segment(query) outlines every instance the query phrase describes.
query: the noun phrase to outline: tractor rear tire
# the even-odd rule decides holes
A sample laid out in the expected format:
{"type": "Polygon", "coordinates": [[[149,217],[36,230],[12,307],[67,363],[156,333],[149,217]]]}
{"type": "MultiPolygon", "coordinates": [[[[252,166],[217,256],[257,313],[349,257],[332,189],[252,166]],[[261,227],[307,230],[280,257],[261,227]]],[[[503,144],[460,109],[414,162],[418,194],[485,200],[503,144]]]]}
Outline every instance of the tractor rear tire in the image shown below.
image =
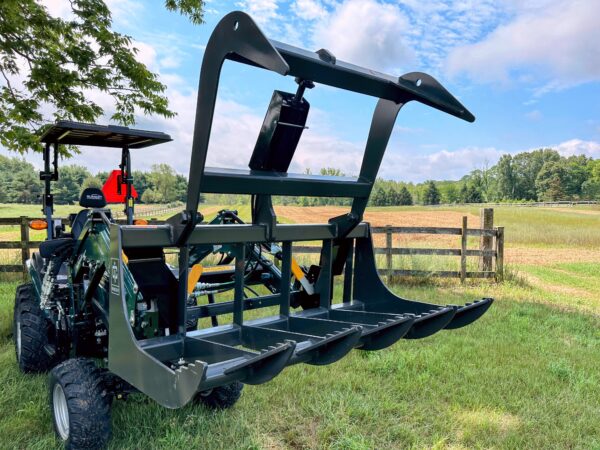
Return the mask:
{"type": "Polygon", "coordinates": [[[50,372],[49,381],[50,404],[55,432],[64,444],[66,449],[100,449],[106,447],[111,437],[111,427],[110,406],[112,397],[106,388],[104,381],[104,371],[96,366],[93,360],[85,358],[73,358],[65,361],[57,366],[50,372]]]}
{"type": "Polygon", "coordinates": [[[32,283],[26,283],[18,286],[16,290],[13,326],[13,337],[15,344],[15,352],[18,365],[21,371],[27,373],[35,373],[46,372],[59,362],[57,356],[51,357],[46,350],[49,343],[49,334],[52,326],[42,313],[38,301],[35,297],[32,283]]]}
{"type": "Polygon", "coordinates": [[[208,408],[217,410],[230,408],[238,401],[241,396],[244,384],[238,382],[234,382],[227,385],[214,388],[208,391],[198,393],[195,397],[195,402],[204,404],[208,408]]]}

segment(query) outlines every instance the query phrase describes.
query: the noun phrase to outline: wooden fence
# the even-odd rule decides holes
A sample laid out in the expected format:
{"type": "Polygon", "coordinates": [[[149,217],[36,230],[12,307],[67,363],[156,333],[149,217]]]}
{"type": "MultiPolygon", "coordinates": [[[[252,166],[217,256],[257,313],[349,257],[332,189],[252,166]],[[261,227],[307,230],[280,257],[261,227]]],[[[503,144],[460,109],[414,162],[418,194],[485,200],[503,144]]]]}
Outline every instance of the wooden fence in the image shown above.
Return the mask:
{"type": "MultiPolygon", "coordinates": [[[[389,226],[372,228],[373,234],[385,234],[385,247],[375,247],[375,253],[379,255],[385,255],[385,267],[380,267],[378,272],[389,277],[398,276],[435,277],[458,278],[463,281],[469,278],[491,278],[502,282],[504,274],[504,227],[493,227],[493,209],[487,208],[481,211],[481,221],[480,228],[468,228],[468,219],[466,215],[462,219],[462,226],[454,228],[444,227],[399,227],[389,226]],[[452,256],[459,257],[458,270],[431,271],[423,270],[393,269],[393,255],[423,255],[452,256]],[[394,233],[406,234],[454,235],[460,237],[460,248],[393,248],[393,237],[394,233]],[[479,271],[467,271],[467,257],[479,257],[479,271]],[[479,237],[479,249],[467,249],[468,237],[471,236],[479,237]]],[[[312,246],[294,246],[292,250],[296,253],[320,253],[320,247],[312,246]]]]}
{"type": "MultiPolygon", "coordinates": [[[[172,206],[168,205],[162,206],[158,208],[138,209],[135,212],[135,217],[155,217],[168,215],[178,213],[185,207],[181,204],[176,204],[172,206]]],[[[113,211],[112,214],[115,219],[121,219],[126,218],[125,213],[121,210],[117,211],[113,211]]]]}
{"type": "MultiPolygon", "coordinates": [[[[27,271],[25,267],[25,262],[30,256],[30,251],[38,248],[41,241],[30,240],[29,227],[29,222],[35,218],[21,216],[16,218],[0,218],[0,225],[18,226],[20,231],[20,239],[12,241],[0,241],[0,250],[7,249],[21,249],[21,264],[3,264],[1,259],[5,259],[0,257],[0,273],[17,273],[22,272],[24,277],[27,278],[27,271]]],[[[172,206],[163,206],[156,208],[141,209],[136,213],[136,217],[153,217],[167,215],[181,211],[182,207],[180,204],[172,206]]],[[[114,211],[113,214],[118,223],[124,223],[124,212],[114,211]]],[[[155,224],[160,224],[165,222],[151,218],[150,223],[155,224]]],[[[68,223],[68,219],[62,218],[56,218],[63,221],[63,223],[68,223]]]]}
{"type": "Polygon", "coordinates": [[[544,208],[555,207],[567,207],[596,205],[600,204],[598,201],[564,201],[542,202],[531,202],[516,202],[512,203],[508,202],[497,202],[475,203],[456,203],[432,205],[423,205],[425,206],[434,208],[445,207],[472,207],[476,206],[481,207],[490,207],[494,206],[503,207],[540,207],[544,208]]]}
{"type": "MultiPolygon", "coordinates": [[[[462,226],[454,228],[444,227],[399,227],[389,226],[372,228],[373,234],[385,234],[385,247],[375,247],[375,253],[379,255],[385,255],[385,267],[380,269],[380,273],[389,277],[398,276],[414,276],[421,277],[426,276],[458,278],[462,281],[468,278],[492,278],[502,282],[504,272],[503,268],[504,252],[504,227],[493,227],[493,209],[487,208],[482,210],[480,228],[468,228],[468,220],[465,215],[462,220],[462,226]],[[397,269],[393,268],[393,255],[423,255],[454,256],[459,258],[458,270],[432,271],[397,269]],[[453,235],[460,238],[460,248],[393,248],[393,237],[394,233],[403,234],[453,235]],[[479,271],[467,271],[467,257],[479,257],[479,271]],[[479,249],[468,249],[467,245],[469,236],[479,237],[479,249]]],[[[26,277],[25,261],[29,258],[31,249],[36,249],[42,241],[30,241],[29,229],[28,225],[31,218],[25,217],[17,218],[0,218],[0,225],[20,226],[20,241],[0,241],[0,249],[20,249],[22,264],[0,264],[0,272],[22,273],[26,277]]],[[[301,254],[314,254],[320,252],[320,247],[314,246],[293,246],[293,252],[301,254]]],[[[164,223],[164,221],[152,220],[152,224],[164,223]]]]}

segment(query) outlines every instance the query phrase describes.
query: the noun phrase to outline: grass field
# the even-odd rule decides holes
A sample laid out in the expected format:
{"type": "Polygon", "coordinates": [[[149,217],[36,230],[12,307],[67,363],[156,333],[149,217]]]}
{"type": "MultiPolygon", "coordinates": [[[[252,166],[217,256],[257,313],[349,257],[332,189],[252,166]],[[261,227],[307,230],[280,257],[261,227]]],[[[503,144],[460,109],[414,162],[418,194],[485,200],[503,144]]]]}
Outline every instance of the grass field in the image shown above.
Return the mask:
{"type": "MultiPolygon", "coordinates": [[[[496,302],[479,322],[460,330],[442,332],[420,341],[402,341],[387,350],[371,353],[355,351],[334,365],[323,367],[303,365],[290,367],[268,384],[246,387],[241,400],[232,410],[216,413],[194,405],[175,411],[165,410],[141,395],[113,405],[113,448],[309,449],[486,448],[527,449],[554,448],[600,449],[600,208],[589,207],[572,209],[496,208],[496,224],[506,226],[508,281],[500,285],[486,282],[461,284],[451,281],[396,285],[393,290],[405,297],[440,303],[461,303],[485,296],[495,296],[496,302]]],[[[0,284],[0,448],[56,448],[46,399],[45,376],[24,376],[17,371],[11,335],[12,304],[16,282],[5,282],[0,284]]],[[[468,212],[472,225],[477,224],[478,209],[387,208],[370,210],[367,219],[376,224],[458,226],[457,218],[468,212]]],[[[321,209],[277,208],[279,215],[291,222],[320,221],[321,209]]],[[[419,246],[436,245],[408,236],[405,245],[419,246]]],[[[217,211],[219,207],[206,207],[206,216],[217,211]]]]}

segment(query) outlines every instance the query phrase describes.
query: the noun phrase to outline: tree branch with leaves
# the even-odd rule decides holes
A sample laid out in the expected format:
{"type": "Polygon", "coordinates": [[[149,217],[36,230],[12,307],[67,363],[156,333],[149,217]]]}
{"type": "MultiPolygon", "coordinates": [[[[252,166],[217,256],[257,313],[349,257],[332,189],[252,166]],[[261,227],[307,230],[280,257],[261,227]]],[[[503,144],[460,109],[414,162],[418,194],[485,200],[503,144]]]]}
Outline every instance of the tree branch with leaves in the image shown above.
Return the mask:
{"type": "MultiPolygon", "coordinates": [[[[44,127],[57,120],[72,120],[84,122],[94,122],[106,112],[93,98],[92,92],[98,91],[111,98],[115,109],[109,120],[125,125],[134,125],[136,114],[155,115],[170,118],[176,114],[170,110],[165,92],[166,88],[146,66],[137,60],[138,50],[133,46],[131,37],[113,31],[111,12],[103,0],[70,0],[72,15],[69,19],[53,17],[38,0],[1,0],[0,5],[0,145],[10,150],[23,153],[31,149],[41,151],[39,136],[44,127]]],[[[178,11],[197,25],[203,22],[203,0],[165,0],[165,7],[171,11],[178,11]]],[[[73,149],[67,147],[64,151],[67,156],[73,149]]]]}

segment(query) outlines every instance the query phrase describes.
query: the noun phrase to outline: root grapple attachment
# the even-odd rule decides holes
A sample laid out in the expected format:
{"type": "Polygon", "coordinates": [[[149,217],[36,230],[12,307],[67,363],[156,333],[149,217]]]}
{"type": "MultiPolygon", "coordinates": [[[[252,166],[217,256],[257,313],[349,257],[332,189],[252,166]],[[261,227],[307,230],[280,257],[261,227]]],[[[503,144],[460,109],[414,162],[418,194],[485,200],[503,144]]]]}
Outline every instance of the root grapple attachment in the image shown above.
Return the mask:
{"type": "Polygon", "coordinates": [[[402,338],[421,339],[444,329],[460,328],[480,318],[493,302],[489,297],[463,306],[441,306],[400,298],[385,287],[377,271],[369,225],[361,221],[399,110],[408,102],[414,100],[472,123],[474,116],[433,78],[423,73],[410,73],[396,78],[344,62],[325,50],[311,52],[267,39],[253,20],[243,12],[234,12],[221,19],[208,42],[202,62],[186,209],[161,226],[106,225],[110,227],[110,261],[107,268],[110,288],[108,306],[108,369],[164,406],[175,408],[187,404],[197,393],[237,381],[254,385],[269,381],[289,365],[300,362],[322,366],[337,361],[353,349],[372,350],[384,349],[402,338]],[[378,98],[358,178],[287,173],[311,107],[304,96],[305,90],[323,84],[378,98]],[[297,93],[274,92],[247,171],[205,167],[221,66],[226,59],[297,78],[297,93]],[[288,195],[350,197],[353,201],[349,214],[331,218],[327,224],[278,224],[271,201],[271,195],[288,195]],[[221,211],[211,223],[204,223],[198,208],[201,193],[251,194],[252,223],[243,223],[234,211],[221,211]],[[293,242],[321,241],[319,265],[301,267],[293,256],[293,242]],[[179,268],[167,265],[164,249],[178,248],[179,268]],[[247,311],[270,307],[270,315],[245,320],[247,311]],[[188,324],[209,317],[213,326],[198,329],[188,324]],[[332,305],[333,289],[343,287],[342,303],[332,305]],[[207,257],[221,254],[221,262],[208,268],[207,257]],[[218,317],[231,314],[231,323],[218,325],[218,317]],[[230,301],[222,301],[221,294],[232,292],[230,301]],[[343,284],[333,281],[343,274],[343,284]],[[268,293],[261,296],[252,287],[268,293]]]}

